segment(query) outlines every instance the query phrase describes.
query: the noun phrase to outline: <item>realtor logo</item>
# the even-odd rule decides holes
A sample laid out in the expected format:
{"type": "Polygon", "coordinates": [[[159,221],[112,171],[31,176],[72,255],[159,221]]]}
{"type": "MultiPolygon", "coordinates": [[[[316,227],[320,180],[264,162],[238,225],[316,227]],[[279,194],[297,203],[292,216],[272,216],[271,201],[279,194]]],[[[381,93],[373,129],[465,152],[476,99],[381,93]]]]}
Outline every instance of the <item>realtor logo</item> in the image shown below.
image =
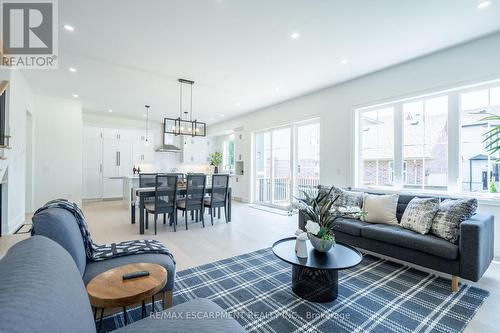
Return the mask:
{"type": "Polygon", "coordinates": [[[57,18],[57,5],[56,0],[25,1],[19,0],[0,0],[1,35],[1,60],[0,67],[19,68],[27,69],[30,68],[45,69],[49,68],[53,69],[57,68],[57,35],[58,31],[57,18]]]}

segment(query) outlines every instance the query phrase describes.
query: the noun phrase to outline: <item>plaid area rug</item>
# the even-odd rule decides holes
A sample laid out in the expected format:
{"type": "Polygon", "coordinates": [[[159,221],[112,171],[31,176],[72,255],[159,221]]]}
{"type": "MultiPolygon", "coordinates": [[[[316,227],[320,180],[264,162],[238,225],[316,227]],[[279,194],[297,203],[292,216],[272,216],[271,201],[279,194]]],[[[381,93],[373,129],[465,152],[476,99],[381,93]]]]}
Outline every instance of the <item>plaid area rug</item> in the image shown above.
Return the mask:
{"type": "MultiPolygon", "coordinates": [[[[489,293],[484,290],[462,284],[459,291],[455,293],[451,292],[449,280],[402,265],[368,255],[364,256],[362,263],[354,268],[339,272],[339,296],[335,301],[328,303],[311,303],[296,296],[291,289],[291,266],[274,256],[270,248],[269,248],[182,271],[177,273],[174,295],[174,304],[179,304],[194,298],[209,298],[227,311],[249,332],[461,332],[476,313],[489,293]]],[[[106,331],[123,325],[123,316],[118,314],[105,319],[103,327],[106,331]]],[[[131,322],[140,319],[140,308],[129,310],[128,317],[131,322]]],[[[161,308],[159,304],[155,304],[155,308],[161,308]]]]}

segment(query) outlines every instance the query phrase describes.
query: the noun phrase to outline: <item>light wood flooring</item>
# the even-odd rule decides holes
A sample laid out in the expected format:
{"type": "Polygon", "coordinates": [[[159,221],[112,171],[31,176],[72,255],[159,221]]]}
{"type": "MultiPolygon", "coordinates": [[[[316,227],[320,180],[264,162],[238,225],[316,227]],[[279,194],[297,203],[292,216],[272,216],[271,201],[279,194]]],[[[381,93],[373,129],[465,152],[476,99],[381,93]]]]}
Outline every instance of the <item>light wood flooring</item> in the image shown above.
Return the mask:
{"type": "MultiPolygon", "coordinates": [[[[173,228],[168,225],[163,225],[161,218],[158,224],[158,235],[154,236],[152,226],[141,236],[138,232],[138,223],[131,225],[126,205],[121,201],[103,201],[84,204],[84,211],[95,243],[107,243],[140,238],[156,239],[164,243],[176,257],[178,271],[271,246],[275,240],[293,235],[297,225],[297,216],[284,216],[252,208],[248,205],[234,202],[233,207],[233,215],[232,222],[226,224],[224,219],[214,219],[214,226],[211,226],[209,215],[205,215],[205,222],[206,228],[202,228],[201,223],[189,222],[189,230],[185,231],[184,220],[179,219],[178,231],[173,233],[173,228]]],[[[500,266],[499,262],[494,262],[478,283],[466,282],[489,291],[490,295],[466,329],[466,333],[481,332],[500,332],[500,266]]],[[[30,235],[11,235],[0,238],[0,257],[4,255],[8,247],[30,235]]]]}

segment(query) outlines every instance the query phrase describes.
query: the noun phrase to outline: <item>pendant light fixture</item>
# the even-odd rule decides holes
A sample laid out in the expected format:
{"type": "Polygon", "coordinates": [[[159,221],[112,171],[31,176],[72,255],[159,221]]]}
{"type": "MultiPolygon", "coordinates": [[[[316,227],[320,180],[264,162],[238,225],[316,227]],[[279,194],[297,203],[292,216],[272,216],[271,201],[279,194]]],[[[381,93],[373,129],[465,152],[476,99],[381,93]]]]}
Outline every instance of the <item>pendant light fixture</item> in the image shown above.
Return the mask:
{"type": "Polygon", "coordinates": [[[179,118],[164,118],[164,130],[165,134],[184,135],[195,137],[196,136],[206,136],[206,123],[200,122],[195,119],[193,121],[193,89],[194,81],[180,78],[178,81],[180,85],[179,118]],[[189,109],[184,109],[184,90],[187,90],[189,94],[189,109]]]}
{"type": "Polygon", "coordinates": [[[146,132],[145,143],[144,141],[145,146],[149,146],[149,127],[149,110],[150,106],[149,105],[145,105],[146,111],[146,115],[145,113],[146,119],[146,132]]]}

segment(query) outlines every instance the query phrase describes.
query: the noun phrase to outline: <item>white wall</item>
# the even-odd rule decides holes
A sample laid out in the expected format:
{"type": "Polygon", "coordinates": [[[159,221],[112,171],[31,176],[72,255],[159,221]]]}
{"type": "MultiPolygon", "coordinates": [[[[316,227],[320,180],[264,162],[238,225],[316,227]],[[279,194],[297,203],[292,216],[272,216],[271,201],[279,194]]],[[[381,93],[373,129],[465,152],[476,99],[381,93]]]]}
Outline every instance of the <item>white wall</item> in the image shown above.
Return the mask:
{"type": "MultiPolygon", "coordinates": [[[[321,120],[321,168],[320,173],[321,183],[343,186],[353,185],[354,113],[355,108],[442,89],[500,78],[500,32],[487,37],[424,57],[319,91],[221,123],[209,126],[209,134],[214,135],[243,126],[244,161],[247,166],[251,161],[251,137],[253,131],[319,116],[321,120]]],[[[500,226],[500,209],[496,208],[497,202],[481,202],[480,211],[495,213],[497,224],[500,226]]],[[[500,232],[497,232],[497,240],[496,255],[500,257],[500,232]]],[[[251,184],[251,173],[246,171],[247,184],[251,184]]],[[[250,190],[248,186],[246,196],[250,198],[250,190]]],[[[357,66],[354,62],[348,66],[357,66]]]]}
{"type": "Polygon", "coordinates": [[[7,129],[7,133],[11,135],[10,146],[13,148],[4,150],[4,156],[8,158],[3,163],[1,168],[4,173],[3,178],[5,188],[4,192],[4,201],[6,209],[2,212],[3,230],[4,234],[15,232],[25,219],[25,194],[26,162],[26,124],[27,110],[34,113],[33,98],[31,90],[21,72],[16,71],[0,70],[0,80],[6,80],[10,81],[7,105],[8,110],[7,129]]]}
{"type": "Polygon", "coordinates": [[[82,190],[82,152],[83,142],[82,109],[81,102],[76,100],[55,98],[35,95],[36,114],[34,120],[35,125],[34,132],[34,207],[39,207],[50,200],[58,198],[65,198],[81,204],[82,190]]]}

